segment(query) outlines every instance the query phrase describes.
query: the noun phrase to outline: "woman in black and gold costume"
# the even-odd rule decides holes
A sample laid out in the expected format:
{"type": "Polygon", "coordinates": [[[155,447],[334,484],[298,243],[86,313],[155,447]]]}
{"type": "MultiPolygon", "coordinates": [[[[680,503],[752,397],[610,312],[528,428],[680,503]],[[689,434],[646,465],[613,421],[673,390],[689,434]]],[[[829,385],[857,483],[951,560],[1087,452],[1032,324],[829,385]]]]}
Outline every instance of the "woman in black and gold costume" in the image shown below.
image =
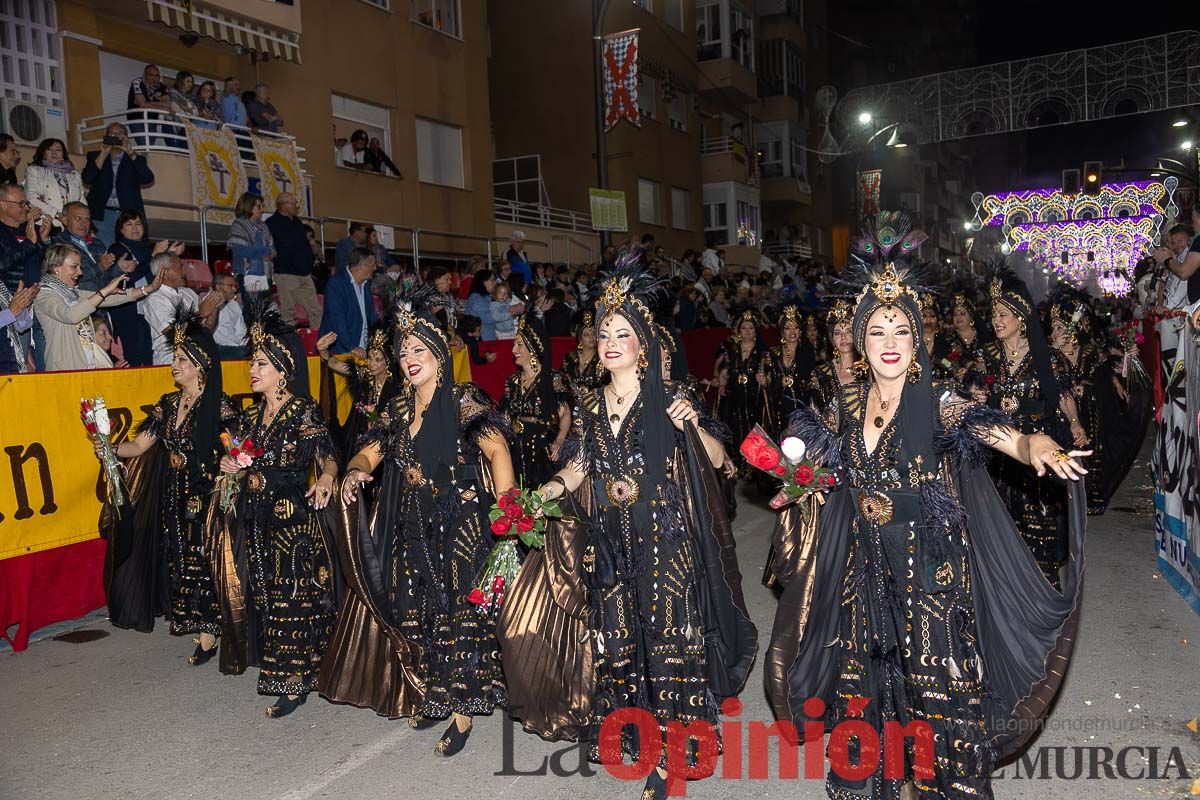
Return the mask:
{"type": "Polygon", "coordinates": [[[796,304],[789,304],[782,309],[778,324],[781,344],[771,350],[771,370],[769,374],[768,400],[773,406],[771,417],[774,427],[769,433],[776,436],[785,426],[793,411],[808,400],[807,391],[816,363],[815,353],[811,343],[804,337],[803,316],[796,304]]]}
{"type": "Polygon", "coordinates": [[[509,419],[516,445],[511,451],[513,466],[520,484],[526,487],[538,486],[554,473],[554,462],[570,428],[570,391],[562,377],[551,368],[550,341],[541,322],[530,312],[519,318],[516,336],[513,342],[513,355],[517,370],[507,379],[499,410],[509,419]]]}
{"type": "MultiPolygon", "coordinates": [[[[317,348],[320,358],[330,370],[346,378],[353,405],[344,424],[337,426],[331,423],[332,432],[342,467],[357,452],[357,442],[381,411],[399,394],[400,384],[391,355],[392,347],[388,330],[382,324],[372,331],[367,344],[365,361],[359,362],[350,359],[331,357],[327,349],[336,341],[337,333],[327,333],[318,340],[317,348]]],[[[326,412],[331,418],[336,413],[331,402],[326,412]]],[[[333,386],[322,387],[323,396],[333,386]]]]}
{"type": "Polygon", "coordinates": [[[590,390],[599,387],[605,378],[600,367],[596,345],[593,312],[588,310],[583,312],[580,323],[575,332],[577,345],[575,349],[564,356],[561,371],[566,378],[572,391],[578,392],[590,390]]]}
{"type": "MultiPolygon", "coordinates": [[[[747,310],[734,320],[733,335],[721,348],[714,369],[718,386],[718,396],[715,404],[718,416],[730,430],[731,441],[736,448],[757,423],[770,430],[772,426],[770,405],[768,401],[767,390],[772,363],[769,349],[759,342],[757,331],[757,321],[754,312],[747,310]]],[[[747,467],[742,474],[750,474],[747,467]]]]}
{"type": "MultiPolygon", "coordinates": [[[[1010,270],[1000,267],[989,281],[993,326],[997,339],[982,346],[977,367],[984,377],[974,382],[986,392],[989,405],[1010,416],[1021,433],[1045,432],[1057,440],[1070,441],[1080,448],[1090,442],[1078,418],[1066,362],[1061,355],[1050,348],[1025,283],[1010,270]]],[[[1068,556],[1067,493],[1061,485],[1031,474],[1008,459],[993,460],[993,476],[1011,514],[1048,580],[1057,587],[1059,570],[1068,556]]]]}
{"type": "Polygon", "coordinates": [[[870,248],[856,246],[860,260],[846,271],[863,285],[854,314],[854,341],[869,363],[868,380],[846,386],[823,416],[801,408],[789,432],[807,442],[809,456],[837,471],[839,482],[820,503],[815,496],[785,509],[776,530],[776,574],[785,587],[776,615],[765,671],[768,695],[777,716],[802,731],[811,718],[823,722],[825,731],[858,716],[898,760],[879,756],[872,773],[859,777],[846,775],[866,759],[862,739],[830,736],[827,794],[836,800],[890,800],[917,796],[959,800],[991,796],[989,775],[996,761],[1015,752],[1036,729],[1065,673],[1077,622],[1083,520],[1082,487],[1072,483],[1072,559],[1064,596],[1046,583],[995,493],[984,467],[990,447],[1031,469],[1076,479],[1084,470],[1047,435],[1021,435],[1000,413],[932,381],[917,297],[903,254],[915,250],[924,234],[908,232],[905,218],[881,214],[870,248]],[[888,722],[906,726],[914,744],[896,742],[888,722]]]}
{"type": "MultiPolygon", "coordinates": [[[[598,338],[600,356],[612,381],[605,389],[581,395],[565,455],[566,465],[539,490],[550,500],[571,492],[590,528],[580,576],[587,587],[586,628],[591,655],[581,675],[554,675],[557,665],[528,660],[529,668],[510,672],[510,691],[519,709],[564,680],[586,692],[585,713],[578,734],[590,747],[591,759],[620,764],[625,755],[651,757],[661,766],[648,777],[643,797],[664,798],[666,781],[662,734],[669,723],[716,722],[720,701],[741,691],[756,651],[756,631],[745,609],[733,541],[714,471],[726,458],[719,425],[701,414],[693,397],[663,380],[660,343],[651,311],[659,284],[640,264],[636,251],[621,258],[599,281],[598,338]],[[602,749],[597,735],[606,714],[630,706],[646,710],[658,721],[661,731],[654,741],[641,741],[630,727],[613,747],[602,749]]],[[[560,715],[524,713],[525,725],[540,732],[554,729],[560,715]]],[[[566,634],[564,646],[580,639],[566,634]]]]}
{"type": "Polygon", "coordinates": [[[936,358],[935,354],[943,349],[945,336],[940,332],[940,320],[937,302],[935,296],[929,292],[921,295],[919,303],[921,312],[924,332],[924,344],[931,357],[932,378],[936,381],[953,381],[953,373],[949,366],[936,358]]]}
{"type": "Polygon", "coordinates": [[[979,316],[974,303],[965,291],[957,291],[952,294],[951,301],[953,326],[951,330],[938,338],[935,351],[931,351],[935,361],[954,380],[961,384],[965,384],[972,365],[978,362],[978,354],[984,340],[979,328],[979,316]]]}
{"type": "Polygon", "coordinates": [[[865,361],[856,361],[851,325],[853,309],[845,300],[838,300],[828,314],[827,327],[829,332],[831,357],[816,366],[813,372],[809,389],[810,401],[821,408],[827,407],[831,401],[841,393],[841,387],[857,382],[866,369],[865,361]]]}
{"type": "Polygon", "coordinates": [[[272,718],[286,716],[302,705],[313,688],[334,620],[333,562],[319,512],[331,500],[337,467],[332,440],[316,402],[309,395],[306,351],[294,329],[280,318],[274,307],[258,308],[250,329],[250,384],[259,399],[242,413],[231,431],[244,442],[250,439],[264,453],[245,468],[228,453],[221,458],[220,471],[240,485],[233,509],[223,514],[217,502],[212,503],[209,556],[217,583],[222,615],[221,671],[238,675],[248,666],[259,666],[258,693],[279,697],[265,712],[272,718]],[[317,479],[310,489],[308,476],[315,471],[317,479]]]}
{"type": "Polygon", "coordinates": [[[452,757],[466,745],[474,717],[506,705],[505,690],[492,619],[467,599],[494,543],[487,516],[497,493],[515,485],[507,441],[512,432],[489,398],[472,383],[454,384],[450,343],[430,308],[429,291],[422,288],[399,305],[394,345],[405,386],[361,442],[361,449],[350,461],[340,494],[337,545],[349,588],[321,674],[320,691],[330,700],[368,707],[389,718],[408,717],[413,728],[431,727],[434,720],[453,718],[434,750],[439,756],[452,757]],[[376,498],[368,510],[358,490],[381,467],[376,498]]]}
{"type": "Polygon", "coordinates": [[[165,613],[173,635],[197,634],[195,650],[188,660],[191,665],[205,664],[217,651],[216,637],[220,630],[219,613],[209,563],[205,556],[204,523],[221,452],[220,433],[238,414],[233,402],[222,391],[221,364],[217,346],[197,315],[190,315],[177,319],[165,334],[176,350],[171,372],[178,389],[163,395],[137,429],[135,439],[116,446],[116,456],[130,461],[126,466],[130,499],[116,516],[106,505],[102,528],[110,532],[106,572],[110,619],[114,625],[146,632],[152,630],[154,616],[165,613]]]}

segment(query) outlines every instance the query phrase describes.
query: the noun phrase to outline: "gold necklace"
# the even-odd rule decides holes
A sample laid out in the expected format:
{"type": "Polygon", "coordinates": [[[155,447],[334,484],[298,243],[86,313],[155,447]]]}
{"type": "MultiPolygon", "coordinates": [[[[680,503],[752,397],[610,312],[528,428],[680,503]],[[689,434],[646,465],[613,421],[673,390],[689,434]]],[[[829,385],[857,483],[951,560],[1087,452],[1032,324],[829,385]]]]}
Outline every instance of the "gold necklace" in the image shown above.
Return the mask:
{"type": "MultiPolygon", "coordinates": [[[[877,385],[873,386],[879,402],[881,412],[887,412],[889,405],[896,399],[893,398],[885,400],[877,385]]],[[[882,413],[874,416],[873,423],[876,428],[883,428],[885,423],[882,413]]]]}
{"type": "MultiPolygon", "coordinates": [[[[615,399],[617,407],[623,404],[625,398],[637,390],[638,386],[631,389],[622,395],[618,395],[615,389],[610,385],[607,390],[615,399]]],[[[609,418],[612,423],[618,423],[621,419],[618,413],[612,413],[609,418]]]]}

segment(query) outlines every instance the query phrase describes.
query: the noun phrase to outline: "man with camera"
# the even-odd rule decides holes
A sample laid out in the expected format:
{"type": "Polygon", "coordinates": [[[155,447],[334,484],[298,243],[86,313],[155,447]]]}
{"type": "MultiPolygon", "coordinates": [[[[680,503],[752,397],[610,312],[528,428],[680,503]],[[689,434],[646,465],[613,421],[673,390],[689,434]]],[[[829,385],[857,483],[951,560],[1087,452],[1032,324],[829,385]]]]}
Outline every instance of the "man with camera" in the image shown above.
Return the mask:
{"type": "Polygon", "coordinates": [[[92,220],[96,227],[98,236],[106,247],[112,245],[116,239],[114,227],[121,210],[134,209],[145,215],[141,189],[154,183],[154,175],[148,165],[145,157],[135,151],[126,127],[118,122],[113,122],[106,129],[99,151],[89,151],[86,155],[87,162],[81,176],[84,183],[88,186],[87,201],[92,220]]]}

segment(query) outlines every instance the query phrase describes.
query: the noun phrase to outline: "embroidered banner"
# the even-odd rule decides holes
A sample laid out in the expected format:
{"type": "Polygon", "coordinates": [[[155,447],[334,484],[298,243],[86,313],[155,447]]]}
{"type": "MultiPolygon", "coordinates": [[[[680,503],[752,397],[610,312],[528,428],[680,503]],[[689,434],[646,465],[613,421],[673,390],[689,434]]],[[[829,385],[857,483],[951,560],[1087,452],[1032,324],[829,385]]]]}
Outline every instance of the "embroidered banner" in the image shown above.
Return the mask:
{"type": "Polygon", "coordinates": [[[637,29],[607,36],[603,39],[603,74],[605,109],[605,130],[611,130],[622,118],[636,126],[640,126],[638,102],[638,41],[639,33],[637,29]]]}
{"type": "MultiPolygon", "coordinates": [[[[187,131],[194,204],[198,206],[218,206],[232,208],[236,205],[238,199],[248,188],[248,177],[232,131],[225,127],[213,128],[198,126],[185,118],[184,125],[187,131]]],[[[233,211],[209,211],[207,220],[227,224],[233,221],[233,211]]]]}
{"type": "Polygon", "coordinates": [[[264,200],[264,213],[272,213],[275,208],[275,198],[282,192],[291,193],[296,198],[298,206],[297,215],[301,217],[310,216],[307,194],[294,140],[284,137],[267,137],[253,134],[252,138],[260,176],[260,190],[264,200]]]}
{"type": "Polygon", "coordinates": [[[880,192],[882,171],[877,169],[859,172],[857,186],[858,199],[857,206],[859,219],[876,216],[880,209],[880,192]]]}

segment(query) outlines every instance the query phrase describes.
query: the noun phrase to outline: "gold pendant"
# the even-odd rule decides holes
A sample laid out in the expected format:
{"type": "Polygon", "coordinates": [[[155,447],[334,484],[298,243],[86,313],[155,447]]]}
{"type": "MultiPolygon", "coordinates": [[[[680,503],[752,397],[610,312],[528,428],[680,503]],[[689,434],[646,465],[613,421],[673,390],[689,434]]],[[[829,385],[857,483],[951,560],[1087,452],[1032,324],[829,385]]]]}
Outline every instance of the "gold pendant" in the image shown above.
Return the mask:
{"type": "Polygon", "coordinates": [[[882,416],[876,416],[873,421],[876,428],[882,428],[884,425],[884,420],[882,416]]]}

